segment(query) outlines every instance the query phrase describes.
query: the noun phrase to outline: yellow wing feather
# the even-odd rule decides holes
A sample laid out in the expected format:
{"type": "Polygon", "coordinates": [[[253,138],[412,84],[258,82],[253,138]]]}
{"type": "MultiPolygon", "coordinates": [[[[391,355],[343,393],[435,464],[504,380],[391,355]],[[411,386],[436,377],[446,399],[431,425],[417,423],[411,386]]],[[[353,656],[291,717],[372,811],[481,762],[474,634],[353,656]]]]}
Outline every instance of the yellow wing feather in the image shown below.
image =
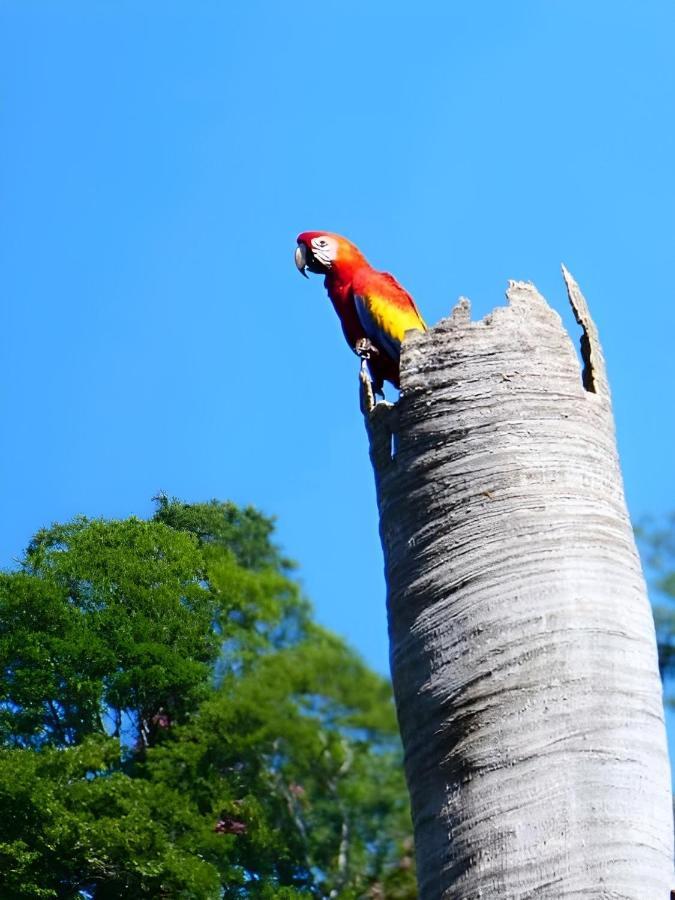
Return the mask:
{"type": "Polygon", "coordinates": [[[426,330],[426,326],[412,298],[390,274],[372,271],[364,273],[362,278],[354,280],[354,290],[357,312],[362,325],[368,336],[376,345],[381,345],[393,358],[398,358],[401,343],[407,330],[426,330]]]}

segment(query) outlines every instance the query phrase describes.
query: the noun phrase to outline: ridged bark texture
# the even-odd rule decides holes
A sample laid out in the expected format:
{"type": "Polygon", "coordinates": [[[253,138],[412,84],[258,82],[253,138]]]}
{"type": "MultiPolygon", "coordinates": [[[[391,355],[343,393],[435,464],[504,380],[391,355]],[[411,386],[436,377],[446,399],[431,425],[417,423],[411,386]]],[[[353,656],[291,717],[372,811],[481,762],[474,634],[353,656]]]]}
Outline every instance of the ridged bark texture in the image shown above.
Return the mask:
{"type": "Polygon", "coordinates": [[[529,283],[511,283],[507,304],[479,322],[471,322],[467,300],[427,333],[410,333],[403,346],[400,402],[379,405],[366,418],[377,485],[388,594],[391,666],[413,814],[421,900],[491,898],[620,898],[666,900],[672,886],[673,841],[670,778],[653,623],[623,493],[604,360],[586,303],[572,277],[564,270],[570,300],[582,326],[583,380],[575,351],[559,317],[529,283]]]}

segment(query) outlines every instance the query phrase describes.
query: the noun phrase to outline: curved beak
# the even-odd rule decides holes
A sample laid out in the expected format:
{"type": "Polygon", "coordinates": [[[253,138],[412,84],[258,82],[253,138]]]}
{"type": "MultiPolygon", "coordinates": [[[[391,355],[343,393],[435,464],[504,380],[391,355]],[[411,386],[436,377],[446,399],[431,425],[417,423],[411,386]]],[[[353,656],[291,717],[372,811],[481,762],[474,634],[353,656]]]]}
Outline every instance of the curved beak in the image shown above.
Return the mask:
{"type": "Polygon", "coordinates": [[[295,254],[294,257],[296,266],[299,271],[304,277],[308,278],[306,273],[307,261],[307,249],[305,243],[299,243],[295,250],[295,254]]]}

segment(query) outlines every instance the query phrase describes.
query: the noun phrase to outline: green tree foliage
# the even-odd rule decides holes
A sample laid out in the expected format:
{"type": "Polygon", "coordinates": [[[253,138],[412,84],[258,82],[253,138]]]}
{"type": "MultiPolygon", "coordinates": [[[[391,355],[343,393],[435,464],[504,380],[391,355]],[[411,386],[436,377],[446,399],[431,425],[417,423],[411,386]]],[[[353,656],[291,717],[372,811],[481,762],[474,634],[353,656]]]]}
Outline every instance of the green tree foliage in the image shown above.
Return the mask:
{"type": "Polygon", "coordinates": [[[0,807],[0,897],[72,897],[291,898],[295,897],[410,898],[415,896],[408,809],[389,683],[370,671],[343,642],[317,625],[290,572],[291,566],[272,543],[273,523],[257,511],[227,503],[185,504],[160,496],[153,520],[77,520],[37,532],[18,571],[0,574],[0,807]]]}
{"type": "MultiPolygon", "coordinates": [[[[675,675],[675,513],[668,518],[661,521],[648,520],[637,528],[636,532],[652,595],[661,673],[666,683],[675,675]]],[[[673,703],[673,697],[669,696],[669,702],[673,703]]]]}

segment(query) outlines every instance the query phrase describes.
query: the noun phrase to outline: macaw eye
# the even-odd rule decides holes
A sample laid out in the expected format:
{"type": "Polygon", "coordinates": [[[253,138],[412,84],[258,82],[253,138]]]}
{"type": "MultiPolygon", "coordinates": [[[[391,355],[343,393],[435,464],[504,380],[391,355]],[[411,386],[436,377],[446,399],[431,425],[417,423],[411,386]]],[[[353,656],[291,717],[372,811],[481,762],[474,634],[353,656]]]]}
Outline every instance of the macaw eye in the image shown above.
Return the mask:
{"type": "Polygon", "coordinates": [[[318,244],[318,246],[323,247],[327,246],[327,241],[324,239],[319,239],[318,244]]]}

